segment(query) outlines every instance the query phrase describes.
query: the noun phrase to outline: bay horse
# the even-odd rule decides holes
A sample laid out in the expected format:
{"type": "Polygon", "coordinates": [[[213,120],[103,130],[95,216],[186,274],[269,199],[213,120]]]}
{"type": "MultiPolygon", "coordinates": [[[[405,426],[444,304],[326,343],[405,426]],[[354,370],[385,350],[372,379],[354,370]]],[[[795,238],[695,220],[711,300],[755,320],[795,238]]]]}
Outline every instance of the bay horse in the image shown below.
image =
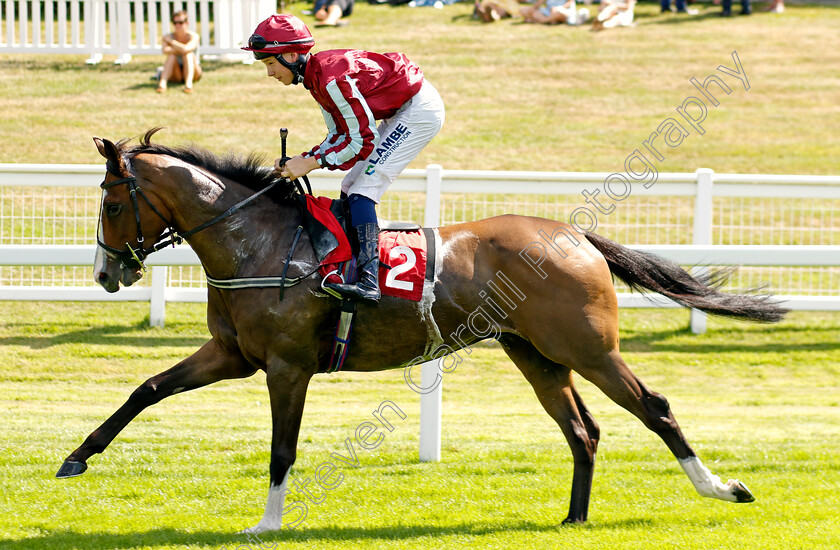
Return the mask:
{"type": "MultiPolygon", "coordinates": [[[[420,303],[384,296],[378,306],[360,304],[344,370],[366,372],[397,368],[457,351],[491,335],[477,321],[480,311],[504,350],[532,386],[545,411],[556,421],[568,442],[574,461],[569,511],[563,523],[586,522],[600,428],[574,386],[573,370],[635,416],[666,443],[701,496],[747,503],[755,499],[745,485],[734,479],[724,483],[704,466],[686,440],[664,397],[648,388],[629,368],[619,353],[618,311],[613,274],[636,290],[649,290],[701,311],[762,322],[778,322],[786,311],[765,297],[722,293],[708,280],[693,277],[676,264],[653,255],[632,250],[593,233],[581,234],[559,221],[509,215],[434,229],[437,267],[420,303]],[[399,335],[384,342],[381,334],[399,335]],[[500,273],[508,289],[498,284],[500,273]]],[[[196,146],[173,148],[150,142],[157,128],[148,131],[135,146],[93,138],[106,163],[94,279],[110,293],[139,280],[143,259],[176,233],[184,236],[200,259],[208,277],[224,279],[276,276],[286,269],[300,284],[287,288],[281,302],[276,288],[208,289],[208,327],[212,338],[188,358],[141,384],[123,405],[66,458],[56,477],[82,475],[92,454],[101,453],[131,420],[146,408],[171,395],[224,380],[251,376],[258,370],[265,370],[272,416],[270,483],[264,517],[247,533],[281,529],[289,470],[296,458],[296,448],[308,384],[327,359],[340,305],[320,291],[316,259],[307,234],[295,235],[301,215],[294,202],[295,186],[278,178],[256,157],[217,156],[196,146]],[[299,235],[300,241],[292,258],[289,251],[299,235]]]]}

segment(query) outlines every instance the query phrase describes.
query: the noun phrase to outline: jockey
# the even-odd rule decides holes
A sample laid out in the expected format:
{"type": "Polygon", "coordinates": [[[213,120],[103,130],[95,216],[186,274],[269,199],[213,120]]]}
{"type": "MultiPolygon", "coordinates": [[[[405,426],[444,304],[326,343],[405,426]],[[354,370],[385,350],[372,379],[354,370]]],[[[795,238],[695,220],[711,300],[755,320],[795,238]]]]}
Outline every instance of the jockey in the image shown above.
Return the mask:
{"type": "Polygon", "coordinates": [[[344,296],[370,302],[378,302],[380,295],[379,285],[378,226],[375,207],[390,184],[440,130],[445,119],[444,105],[436,89],[425,79],[421,70],[402,53],[382,54],[359,50],[328,50],[310,54],[314,39],[303,21],[293,15],[275,14],[259,24],[244,50],[251,51],[265,65],[268,75],[287,86],[302,83],[320,106],[328,131],[324,141],[307,152],[291,158],[283,166],[275,160],[275,169],[285,178],[296,179],[315,169],[349,170],[341,185],[342,194],[347,196],[351,222],[359,243],[359,280],[357,284],[326,284],[344,296]]]}

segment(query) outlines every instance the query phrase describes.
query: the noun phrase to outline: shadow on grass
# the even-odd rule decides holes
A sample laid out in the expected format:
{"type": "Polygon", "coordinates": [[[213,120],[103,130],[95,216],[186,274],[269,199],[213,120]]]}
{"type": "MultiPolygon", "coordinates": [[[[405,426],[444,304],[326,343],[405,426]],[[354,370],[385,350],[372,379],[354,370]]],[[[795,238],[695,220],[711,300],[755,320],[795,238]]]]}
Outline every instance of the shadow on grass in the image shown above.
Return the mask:
{"type": "Polygon", "coordinates": [[[190,346],[199,347],[208,341],[209,335],[205,337],[184,336],[172,335],[144,335],[143,332],[150,331],[147,318],[132,325],[123,325],[99,327],[94,327],[47,336],[43,335],[29,335],[0,338],[0,347],[8,345],[25,346],[32,349],[44,349],[58,345],[83,343],[101,345],[146,347],[171,346],[190,346]],[[135,333],[130,335],[124,333],[135,333]]]}
{"type": "Polygon", "coordinates": [[[712,340],[703,340],[692,334],[688,328],[674,329],[658,331],[624,331],[621,338],[621,351],[638,352],[674,352],[699,353],[746,352],[758,354],[763,353],[786,353],[794,351],[832,351],[840,349],[840,341],[801,342],[801,335],[837,332],[837,327],[794,326],[769,328],[765,325],[750,325],[737,329],[738,336],[726,339],[716,338],[712,340]],[[778,342],[756,341],[750,340],[755,336],[765,334],[768,330],[772,331],[778,342]],[[795,334],[799,342],[793,344],[788,340],[795,334]],[[686,337],[692,340],[685,341],[686,337]]]}
{"type": "MultiPolygon", "coordinates": [[[[132,82],[128,82],[123,91],[130,91],[147,90],[151,92],[155,91],[158,85],[158,78],[151,78],[156,72],[157,67],[161,66],[164,60],[162,56],[155,61],[149,62],[132,70],[131,73],[139,73],[147,78],[140,77],[137,81],[132,74],[132,82]]],[[[202,76],[230,67],[240,66],[243,62],[225,61],[212,61],[210,62],[202,62],[201,66],[202,70],[202,76]]],[[[170,88],[176,88],[183,89],[183,82],[169,82],[170,88]]],[[[198,90],[200,80],[195,83],[198,90]]]]}
{"type": "MultiPolygon", "coordinates": [[[[47,60],[47,58],[35,56],[24,56],[0,59],[0,70],[26,69],[28,71],[67,71],[93,73],[118,73],[127,75],[142,74],[150,75],[154,73],[157,66],[163,65],[164,55],[155,56],[144,55],[135,57],[127,64],[120,65],[114,64],[112,60],[104,60],[96,64],[87,64],[82,57],[76,54],[58,54],[67,56],[47,60]]],[[[228,61],[213,60],[209,61],[202,61],[202,73],[212,72],[232,66],[242,65],[242,61],[228,61]]]]}
{"type": "MultiPolygon", "coordinates": [[[[5,550],[55,550],[83,548],[87,550],[126,549],[142,546],[152,547],[170,545],[181,545],[193,547],[201,545],[217,549],[227,548],[231,550],[248,547],[259,548],[260,541],[270,548],[274,542],[301,542],[367,540],[406,540],[455,535],[482,536],[501,532],[508,533],[512,531],[541,532],[553,532],[563,528],[582,528],[578,526],[562,527],[558,525],[522,521],[515,523],[492,525],[466,524],[451,526],[406,525],[384,526],[371,528],[361,527],[329,527],[309,529],[304,527],[260,534],[258,540],[240,534],[205,531],[189,533],[170,528],[164,528],[129,534],[91,533],[78,533],[71,530],[50,531],[47,535],[16,540],[0,540],[0,546],[5,550]]],[[[627,520],[613,523],[581,527],[594,529],[638,526],[640,521],[650,524],[650,520],[627,520]]]]}
{"type": "MultiPolygon", "coordinates": [[[[739,343],[743,341],[750,341],[750,335],[764,334],[769,329],[764,325],[750,325],[738,328],[738,338],[702,340],[691,334],[688,328],[648,331],[622,330],[621,350],[633,352],[661,352],[710,353],[730,352],[775,353],[797,351],[832,351],[840,349],[840,341],[801,342],[801,334],[818,334],[824,332],[836,332],[838,328],[827,326],[821,327],[805,326],[775,327],[771,329],[779,343],[769,342],[739,343]],[[795,334],[800,343],[787,342],[795,334]]],[[[29,335],[0,338],[0,346],[11,345],[25,346],[34,349],[45,349],[53,346],[84,343],[102,345],[146,347],[169,346],[189,346],[198,347],[206,343],[210,336],[188,336],[149,334],[148,318],[130,325],[94,327],[52,335],[29,335]]],[[[15,323],[17,327],[25,323],[15,323]]]]}

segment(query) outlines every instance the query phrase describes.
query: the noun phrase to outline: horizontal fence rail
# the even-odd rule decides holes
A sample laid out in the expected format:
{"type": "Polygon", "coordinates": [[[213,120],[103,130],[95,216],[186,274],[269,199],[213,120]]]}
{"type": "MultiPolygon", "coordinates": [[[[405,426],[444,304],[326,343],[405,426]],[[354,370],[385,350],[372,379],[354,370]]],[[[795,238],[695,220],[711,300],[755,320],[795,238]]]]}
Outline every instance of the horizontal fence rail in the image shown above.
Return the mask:
{"type": "Polygon", "coordinates": [[[276,4],[273,0],[4,0],[4,9],[0,11],[0,53],[89,54],[87,62],[91,64],[100,62],[104,55],[115,55],[117,64],[128,63],[133,55],[161,54],[161,38],[170,32],[170,20],[172,14],[183,9],[187,11],[191,29],[200,35],[199,53],[204,56],[226,56],[251,61],[251,57],[243,53],[240,48],[258,23],[275,12],[276,4]]]}
{"type": "MultiPolygon", "coordinates": [[[[163,326],[165,302],[207,302],[207,293],[205,288],[174,288],[166,286],[168,266],[201,266],[201,261],[187,244],[179,247],[163,249],[148,258],[145,263],[151,267],[151,283],[149,287],[125,288],[111,295],[98,287],[26,287],[0,286],[0,300],[89,301],[151,301],[151,325],[163,326]]],[[[782,246],[750,245],[733,246],[709,245],[628,245],[633,249],[652,253],[684,265],[747,266],[840,266],[840,246],[782,246]]],[[[92,266],[96,249],[95,245],[0,245],[0,266],[92,266]]],[[[799,310],[840,310],[840,297],[802,296],[782,296],[774,297],[788,308],[799,310]]],[[[619,293],[619,307],[683,307],[664,297],[625,293],[619,293]]]]}
{"type": "MultiPolygon", "coordinates": [[[[840,311],[840,177],[767,175],[717,174],[705,168],[693,173],[659,174],[656,182],[647,188],[633,181],[633,195],[624,202],[613,201],[614,212],[605,213],[608,199],[595,204],[585,200],[614,174],[604,173],[462,171],[431,165],[424,169],[407,169],[388,191],[395,203],[382,202],[380,217],[406,219],[428,226],[446,225],[527,208],[528,213],[567,221],[570,213],[587,207],[601,225],[595,230],[626,244],[633,239],[631,228],[641,226],[678,235],[678,244],[636,242],[630,247],[649,251],[688,266],[759,266],[779,268],[818,266],[817,289],[800,295],[768,288],[793,309],[840,311]],[[757,213],[778,208],[773,199],[783,204],[810,199],[829,209],[807,213],[802,229],[788,212],[756,220],[757,213]],[[653,209],[645,214],[632,213],[633,207],[663,197],[667,215],[653,209]],[[722,207],[714,202],[722,198],[754,201],[722,207]],[[741,218],[722,229],[720,218],[735,215],[741,218]],[[751,234],[758,227],[771,236],[756,238],[751,234]],[[614,236],[611,228],[620,223],[627,227],[614,236]],[[629,219],[616,222],[622,215],[629,219]]],[[[100,190],[96,187],[105,174],[102,165],[48,165],[0,164],[0,275],[5,266],[53,267],[93,265],[94,236],[100,190]],[[20,198],[4,201],[3,191],[20,189],[20,198]],[[44,209],[43,218],[30,217],[28,210],[44,209]],[[29,195],[26,190],[43,189],[42,196],[29,195]],[[42,233],[41,237],[22,238],[25,232],[42,233]],[[69,194],[60,201],[56,197],[60,190],[69,194]],[[62,210],[81,212],[75,218],[62,210]],[[52,237],[47,226],[55,226],[52,237]]],[[[188,246],[162,250],[149,258],[152,275],[144,284],[109,295],[93,283],[89,268],[82,283],[13,285],[13,276],[0,277],[0,299],[87,300],[130,300],[151,302],[151,323],[163,324],[166,301],[206,301],[206,292],[199,262],[188,246]],[[186,266],[199,270],[185,284],[171,284],[172,273],[186,266]]],[[[672,307],[676,305],[665,298],[618,293],[621,307],[672,307]]],[[[310,174],[315,192],[334,193],[344,173],[318,170],[310,174]]],[[[705,317],[694,313],[691,328],[702,333],[705,317]]],[[[637,234],[636,241],[645,241],[645,235],[637,234]]],[[[743,286],[758,286],[748,279],[743,286]]]]}

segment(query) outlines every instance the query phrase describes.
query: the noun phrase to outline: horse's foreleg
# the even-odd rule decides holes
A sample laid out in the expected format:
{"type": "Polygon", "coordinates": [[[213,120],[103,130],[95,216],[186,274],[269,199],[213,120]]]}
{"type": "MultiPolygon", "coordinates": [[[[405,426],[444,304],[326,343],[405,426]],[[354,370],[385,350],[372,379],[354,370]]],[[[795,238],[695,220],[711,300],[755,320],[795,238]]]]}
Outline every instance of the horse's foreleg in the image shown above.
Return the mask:
{"type": "Polygon", "coordinates": [[[311,375],[285,365],[275,365],[268,367],[266,379],[269,391],[272,414],[272,437],[270,467],[270,483],[267,502],[264,515],[256,526],[244,530],[243,533],[258,533],[266,531],[282,529],[284,513],[294,514],[290,527],[299,524],[306,518],[307,508],[299,503],[284,509],[289,471],[296,458],[297,443],[308,385],[311,375]]]}
{"type": "Polygon", "coordinates": [[[70,454],[55,476],[59,478],[72,477],[82,474],[87,468],[86,460],[94,454],[102,452],[128,423],[146,408],[173,394],[198,388],[225,379],[248,377],[256,371],[238,352],[226,350],[214,340],[210,340],[194,354],[173,367],[149,379],[136,389],[123,405],[84,441],[82,445],[70,454]]]}
{"type": "Polygon", "coordinates": [[[686,441],[665,397],[648,389],[630,370],[621,358],[617,350],[604,355],[597,364],[576,370],[597,386],[614,401],[638,417],[648,428],[661,437],[677,459],[699,494],[703,496],[734,502],[751,502],[755,500],[750,491],[738,480],[730,480],[724,484],[718,476],[714,475],[705,467],[686,441]]]}
{"type": "Polygon", "coordinates": [[[572,451],[574,466],[569,512],[563,523],[581,523],[587,520],[591,489],[594,474],[595,458],[600,432],[598,425],[574,388],[569,368],[551,361],[538,352],[531,344],[518,337],[505,336],[501,341],[506,352],[525,376],[534,389],[536,395],[547,412],[557,423],[563,432],[572,451]]]}

